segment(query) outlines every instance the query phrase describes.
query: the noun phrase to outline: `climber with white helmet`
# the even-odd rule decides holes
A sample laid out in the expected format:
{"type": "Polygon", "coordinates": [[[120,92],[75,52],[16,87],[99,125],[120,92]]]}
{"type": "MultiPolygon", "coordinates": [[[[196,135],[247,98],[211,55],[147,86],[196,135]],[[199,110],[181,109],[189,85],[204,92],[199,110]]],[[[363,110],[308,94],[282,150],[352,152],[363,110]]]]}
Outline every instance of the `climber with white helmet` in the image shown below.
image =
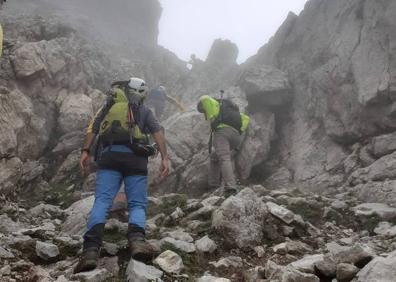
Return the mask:
{"type": "Polygon", "coordinates": [[[95,155],[97,164],[95,200],[87,224],[87,229],[84,235],[83,252],[79,262],[74,270],[75,273],[94,269],[97,265],[102,241],[105,223],[110,209],[122,182],[124,182],[129,212],[127,237],[131,255],[135,259],[145,261],[152,259],[155,254],[155,249],[145,239],[145,227],[147,200],[147,173],[148,157],[156,153],[156,148],[148,143],[148,135],[151,134],[162,157],[161,168],[161,177],[165,178],[169,172],[168,158],[165,141],[159,123],[152,112],[143,103],[148,91],[145,81],[139,78],[132,78],[126,81],[119,81],[112,84],[112,88],[104,105],[97,113],[89,125],[80,160],[81,174],[86,175],[90,154],[95,155]],[[95,138],[97,141],[97,148],[94,154],[91,148],[95,138]]]}

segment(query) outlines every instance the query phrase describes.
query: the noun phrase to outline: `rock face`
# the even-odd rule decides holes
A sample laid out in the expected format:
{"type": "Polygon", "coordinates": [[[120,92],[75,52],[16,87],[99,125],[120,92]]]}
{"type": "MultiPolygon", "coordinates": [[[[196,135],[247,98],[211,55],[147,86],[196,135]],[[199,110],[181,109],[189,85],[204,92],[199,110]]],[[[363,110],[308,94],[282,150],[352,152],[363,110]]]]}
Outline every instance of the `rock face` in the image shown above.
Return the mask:
{"type": "Polygon", "coordinates": [[[95,4],[102,5],[102,9],[91,9],[93,3],[55,3],[45,0],[41,0],[33,3],[10,3],[7,7],[7,11],[1,11],[2,24],[5,31],[5,40],[4,53],[1,59],[0,88],[0,113],[2,117],[0,124],[0,163],[4,168],[0,174],[0,191],[9,192],[18,183],[24,187],[28,186],[43,197],[43,182],[52,182],[49,186],[55,190],[61,190],[74,184],[76,189],[83,184],[77,175],[78,165],[77,158],[67,156],[81,146],[83,132],[92,116],[102,104],[111,81],[118,79],[125,79],[133,75],[144,77],[153,88],[158,83],[164,84],[172,88],[174,84],[187,70],[184,64],[173,54],[157,45],[158,25],[161,9],[158,1],[154,0],[142,2],[134,1],[127,4],[119,2],[95,4]],[[33,179],[25,179],[23,173],[25,161],[40,159],[40,164],[31,169],[37,173],[33,179]],[[103,11],[107,16],[117,13],[117,21],[108,21],[88,24],[84,23],[83,17],[104,18],[103,11]],[[59,175],[59,168],[65,159],[70,161],[61,170],[63,175],[59,175]],[[129,46],[126,50],[115,51],[113,46],[129,46]],[[58,169],[58,175],[50,181],[49,177],[58,169]],[[136,28],[130,30],[131,25],[136,28]]]}
{"type": "MultiPolygon", "coordinates": [[[[362,140],[394,131],[393,98],[395,91],[395,72],[396,62],[393,54],[395,47],[395,23],[396,4],[390,0],[379,3],[356,0],[346,1],[334,1],[317,0],[308,2],[299,18],[291,13],[271,41],[244,65],[245,73],[251,74],[252,78],[242,80],[241,86],[252,93],[252,99],[260,92],[260,73],[265,73],[265,66],[274,67],[287,74],[293,88],[292,103],[286,116],[279,115],[279,121],[283,124],[280,131],[279,158],[284,166],[294,172],[294,181],[317,185],[323,187],[336,186],[342,183],[345,173],[343,162],[351,151],[349,146],[362,140]]],[[[376,137],[373,142],[375,155],[379,156],[393,152],[392,143],[385,137],[380,139],[376,137]]],[[[274,87],[282,83],[282,79],[275,79],[274,87]]],[[[281,94],[275,97],[281,98],[281,94]]]]}

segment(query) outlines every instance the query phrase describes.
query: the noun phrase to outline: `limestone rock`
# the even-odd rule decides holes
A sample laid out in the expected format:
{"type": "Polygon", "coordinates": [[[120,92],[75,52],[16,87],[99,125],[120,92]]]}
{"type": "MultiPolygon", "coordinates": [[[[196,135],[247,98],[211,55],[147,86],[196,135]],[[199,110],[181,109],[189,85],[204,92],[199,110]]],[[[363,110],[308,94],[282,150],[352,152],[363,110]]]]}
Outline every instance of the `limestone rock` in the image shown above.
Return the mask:
{"type": "Polygon", "coordinates": [[[175,239],[170,237],[166,237],[161,240],[161,245],[168,244],[172,245],[175,248],[181,251],[188,253],[192,253],[196,251],[196,248],[194,244],[193,243],[189,243],[184,241],[178,240],[175,239]]]}
{"type": "Polygon", "coordinates": [[[231,267],[235,268],[239,268],[243,266],[243,261],[241,257],[233,256],[228,256],[230,257],[221,258],[219,261],[215,262],[210,262],[209,264],[213,265],[216,268],[227,268],[231,267]]]}
{"type": "Polygon", "coordinates": [[[275,106],[280,106],[290,101],[291,97],[291,91],[287,75],[283,72],[271,66],[265,65],[258,66],[245,70],[239,83],[240,86],[246,93],[249,103],[252,107],[275,106]]]}
{"type": "Polygon", "coordinates": [[[96,269],[91,271],[78,273],[73,275],[72,278],[77,279],[79,279],[86,282],[104,282],[109,280],[112,276],[110,272],[108,270],[104,269],[96,269]]]}
{"type": "Polygon", "coordinates": [[[238,49],[237,45],[228,40],[216,39],[212,45],[207,58],[206,62],[210,64],[218,65],[223,66],[236,65],[236,61],[238,54],[238,49]]]}
{"type": "Polygon", "coordinates": [[[360,245],[361,244],[356,244],[352,246],[341,246],[336,243],[328,243],[326,246],[333,258],[336,263],[347,263],[362,267],[372,260],[375,254],[373,254],[373,250],[366,246],[360,245]]]}
{"type": "Polygon", "coordinates": [[[203,276],[197,279],[197,282],[231,282],[231,280],[225,278],[221,278],[209,275],[204,275],[206,276],[203,276]]]}
{"type": "Polygon", "coordinates": [[[70,95],[64,100],[60,109],[60,115],[58,121],[60,127],[61,133],[65,134],[70,132],[83,130],[87,125],[91,117],[93,116],[92,99],[82,93],[81,95],[70,95]]]}
{"type": "Polygon", "coordinates": [[[181,230],[173,230],[175,231],[166,232],[162,235],[165,237],[170,237],[176,240],[180,240],[185,242],[192,243],[194,240],[192,236],[188,233],[181,230]]]}
{"type": "Polygon", "coordinates": [[[196,249],[200,252],[207,253],[212,253],[217,249],[217,245],[214,241],[210,239],[208,235],[205,235],[205,236],[195,242],[196,249]]]}
{"type": "Polygon", "coordinates": [[[391,281],[396,275],[395,262],[396,264],[396,256],[395,252],[389,254],[386,258],[380,257],[375,258],[369,263],[360,271],[358,272],[357,277],[357,282],[372,282],[391,281]]]}
{"type": "Polygon", "coordinates": [[[315,264],[318,262],[322,261],[324,257],[322,254],[317,254],[315,255],[309,255],[305,256],[301,259],[297,261],[290,263],[289,266],[299,271],[306,273],[315,273],[315,264]]]}
{"type": "Polygon", "coordinates": [[[154,280],[156,281],[160,279],[163,275],[163,272],[152,266],[146,265],[144,263],[131,259],[129,262],[126,272],[128,282],[146,282],[154,280]]]}
{"type": "Polygon", "coordinates": [[[379,136],[373,138],[371,142],[371,146],[373,155],[377,157],[381,157],[385,155],[389,154],[396,150],[396,142],[395,144],[396,137],[396,133],[390,133],[392,134],[388,134],[379,136]]]}
{"type": "Polygon", "coordinates": [[[62,231],[68,234],[75,234],[82,235],[84,232],[88,217],[94,201],[94,196],[86,198],[75,203],[66,210],[67,215],[68,215],[65,221],[62,226],[62,231]]]}
{"type": "Polygon", "coordinates": [[[353,208],[353,212],[354,211],[356,216],[365,216],[367,217],[375,215],[384,220],[392,219],[392,218],[396,217],[396,208],[393,208],[381,203],[365,203],[357,206],[353,208]]]}
{"type": "Polygon", "coordinates": [[[286,268],[282,276],[282,282],[320,282],[320,279],[316,276],[314,274],[306,273],[299,271],[293,268],[286,268]]]}
{"type": "Polygon", "coordinates": [[[271,202],[267,202],[266,204],[270,213],[283,221],[287,224],[289,224],[293,222],[295,217],[295,214],[289,210],[283,207],[271,202]]]}
{"type": "Polygon", "coordinates": [[[388,237],[395,237],[396,235],[396,226],[392,226],[389,222],[380,222],[376,228],[374,229],[374,233],[376,233],[376,234],[388,237]]]}
{"type": "Polygon", "coordinates": [[[360,269],[353,265],[344,263],[341,263],[337,265],[337,272],[336,276],[338,281],[348,281],[352,280],[359,271],[360,269]]]}
{"type": "Polygon", "coordinates": [[[56,259],[59,255],[60,254],[59,250],[57,246],[53,244],[39,241],[37,241],[36,244],[36,252],[37,256],[47,261],[50,261],[56,259]]]}
{"type": "Polygon", "coordinates": [[[159,255],[154,261],[154,263],[160,267],[163,270],[168,273],[180,273],[180,272],[184,267],[184,265],[181,257],[177,254],[169,250],[167,250],[159,255]]]}
{"type": "Polygon", "coordinates": [[[225,240],[226,243],[240,247],[257,246],[263,238],[263,223],[268,214],[267,207],[250,188],[246,188],[235,196],[231,196],[223,202],[219,209],[216,210],[213,215],[212,226],[225,240]]]}
{"type": "Polygon", "coordinates": [[[248,131],[236,158],[236,166],[242,179],[247,179],[250,175],[253,167],[262,163],[268,158],[271,147],[271,143],[275,138],[275,117],[273,113],[263,110],[250,116],[250,122],[248,131]]]}

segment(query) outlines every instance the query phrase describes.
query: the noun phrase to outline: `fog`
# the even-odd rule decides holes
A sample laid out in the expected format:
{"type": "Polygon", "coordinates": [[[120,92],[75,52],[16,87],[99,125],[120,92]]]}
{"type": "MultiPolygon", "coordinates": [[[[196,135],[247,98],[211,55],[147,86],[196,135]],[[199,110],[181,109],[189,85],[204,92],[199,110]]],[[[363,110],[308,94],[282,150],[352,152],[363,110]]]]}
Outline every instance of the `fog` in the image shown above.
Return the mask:
{"type": "Polygon", "coordinates": [[[182,59],[188,61],[191,54],[196,54],[200,59],[205,59],[214,40],[218,38],[229,39],[238,45],[239,51],[238,61],[242,62],[251,56],[273,36],[290,11],[298,14],[303,8],[306,0],[279,0],[275,1],[257,0],[160,0],[162,11],[156,0],[82,0],[10,0],[2,13],[12,13],[20,15],[24,13],[53,14],[67,22],[80,31],[89,39],[99,40],[119,49],[130,49],[137,46],[143,46],[148,47],[156,45],[158,36],[158,43],[173,52],[182,59]],[[157,24],[159,19],[159,31],[157,24]]]}
{"type": "Polygon", "coordinates": [[[255,54],[259,48],[265,44],[271,36],[273,36],[286,17],[290,10],[297,14],[303,9],[306,0],[278,0],[274,1],[260,0],[160,0],[163,10],[160,25],[159,43],[174,52],[182,59],[187,60],[192,53],[203,59],[205,58],[214,39],[219,38],[230,39],[238,45],[239,49],[239,56],[238,61],[242,62],[248,57],[255,54]]]}

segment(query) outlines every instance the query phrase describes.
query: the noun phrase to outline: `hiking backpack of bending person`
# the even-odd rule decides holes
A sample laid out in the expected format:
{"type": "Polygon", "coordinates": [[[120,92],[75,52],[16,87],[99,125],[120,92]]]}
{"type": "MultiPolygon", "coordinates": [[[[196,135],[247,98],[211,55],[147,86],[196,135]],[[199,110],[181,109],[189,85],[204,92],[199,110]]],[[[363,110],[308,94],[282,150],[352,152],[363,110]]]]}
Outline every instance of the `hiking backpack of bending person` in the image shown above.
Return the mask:
{"type": "Polygon", "coordinates": [[[139,121],[145,117],[139,117],[139,108],[142,104],[146,94],[147,94],[147,87],[142,79],[132,78],[128,81],[118,82],[112,84],[111,102],[106,103],[108,109],[104,109],[104,116],[100,123],[99,134],[99,142],[103,147],[115,145],[125,145],[131,148],[134,153],[139,156],[146,157],[151,156],[155,154],[155,148],[149,144],[149,139],[148,137],[139,126],[139,121]]]}
{"type": "Polygon", "coordinates": [[[223,99],[215,99],[219,102],[220,106],[220,111],[218,116],[212,123],[212,129],[215,129],[222,123],[232,127],[237,130],[241,135],[242,131],[241,129],[242,127],[242,120],[240,111],[238,105],[237,105],[233,102],[231,100],[222,98],[223,99]]]}

